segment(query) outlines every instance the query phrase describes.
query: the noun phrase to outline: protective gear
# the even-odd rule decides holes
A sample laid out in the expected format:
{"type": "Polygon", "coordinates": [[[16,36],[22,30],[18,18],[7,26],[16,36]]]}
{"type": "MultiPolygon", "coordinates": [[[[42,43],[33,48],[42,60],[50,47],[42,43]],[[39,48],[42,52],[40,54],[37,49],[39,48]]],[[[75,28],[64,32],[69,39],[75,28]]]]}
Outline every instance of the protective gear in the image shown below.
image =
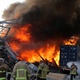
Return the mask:
{"type": "Polygon", "coordinates": [[[2,58],[0,58],[0,80],[7,80],[5,79],[9,77],[7,75],[6,77],[6,72],[9,71],[10,71],[10,70],[7,64],[4,63],[4,59],[2,58]]]}
{"type": "Polygon", "coordinates": [[[71,80],[73,80],[73,76],[75,79],[77,72],[77,66],[73,63],[71,66],[70,72],[71,78],[71,80]]]}
{"type": "Polygon", "coordinates": [[[25,61],[20,61],[16,63],[13,69],[13,76],[15,80],[29,80],[30,78],[31,71],[29,67],[26,63],[25,61]]]}
{"type": "Polygon", "coordinates": [[[6,71],[0,71],[0,80],[6,80],[6,71]]]}
{"type": "Polygon", "coordinates": [[[41,79],[39,80],[43,79],[41,80],[46,79],[46,78],[47,73],[48,75],[49,69],[48,65],[43,62],[39,65],[38,70],[38,77],[41,79]]]}
{"type": "Polygon", "coordinates": [[[27,71],[26,69],[17,69],[17,70],[16,74],[17,72],[16,76],[16,80],[27,80],[28,75],[26,75],[27,71]],[[23,74],[23,75],[22,76],[22,74],[23,74]]]}

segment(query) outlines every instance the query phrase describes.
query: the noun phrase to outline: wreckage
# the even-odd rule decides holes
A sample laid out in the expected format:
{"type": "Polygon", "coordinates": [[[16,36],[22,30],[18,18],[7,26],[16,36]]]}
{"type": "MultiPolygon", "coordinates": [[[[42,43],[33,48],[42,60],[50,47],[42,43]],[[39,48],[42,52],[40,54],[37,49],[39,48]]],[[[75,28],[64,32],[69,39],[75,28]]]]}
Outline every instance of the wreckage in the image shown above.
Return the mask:
{"type": "MultiPolygon", "coordinates": [[[[15,63],[19,60],[17,59],[22,57],[20,56],[14,51],[12,49],[6,40],[6,39],[11,27],[8,27],[11,25],[16,24],[18,24],[18,19],[9,19],[11,20],[0,21],[0,57],[3,58],[4,58],[6,64],[9,65],[9,66],[12,70],[15,64],[15,63]],[[9,26],[8,25],[6,24],[9,24],[9,26]]],[[[36,66],[33,64],[29,62],[28,63],[30,64],[28,64],[30,68],[33,72],[36,71],[37,71],[37,66],[36,66]]]]}
{"type": "MultiPolygon", "coordinates": [[[[16,24],[16,22],[15,19],[9,20],[8,21],[0,21],[0,57],[4,58],[6,64],[9,65],[10,68],[13,69],[13,67],[14,67],[15,63],[18,61],[18,57],[21,57],[14,51],[12,49],[6,40],[7,36],[10,30],[10,27],[7,25],[6,24],[16,24]]],[[[53,79],[53,77],[50,76],[50,74],[53,75],[54,75],[53,72],[55,72],[55,69],[57,71],[58,70],[59,71],[59,66],[56,64],[55,60],[53,59],[53,61],[52,61],[51,65],[50,65],[49,61],[47,61],[47,63],[50,68],[50,72],[52,72],[52,73],[49,73],[49,75],[47,75],[46,79],[49,80],[49,79],[53,79]],[[53,66],[51,66],[53,64],[53,66]],[[51,68],[51,67],[53,67],[51,68]]],[[[36,65],[34,65],[35,63],[33,64],[31,63],[28,64],[31,70],[32,70],[33,75],[35,75],[38,69],[36,65]]],[[[40,55],[39,52],[36,50],[37,55],[38,54],[39,57],[45,62],[46,60],[40,55]]],[[[56,74],[57,76],[59,75],[60,76],[63,78],[65,76],[64,74],[63,75],[60,75],[60,74],[56,74]]],[[[32,80],[35,78],[35,76],[33,76],[33,79],[32,80]]]]}
{"type": "Polygon", "coordinates": [[[8,34],[10,30],[10,26],[9,28],[8,24],[15,24],[15,20],[13,18],[12,20],[0,21],[0,57],[4,58],[6,64],[8,64],[10,68],[14,68],[13,67],[16,62],[17,60],[18,62],[17,56],[19,55],[15,52],[14,52],[6,40],[8,34]]]}

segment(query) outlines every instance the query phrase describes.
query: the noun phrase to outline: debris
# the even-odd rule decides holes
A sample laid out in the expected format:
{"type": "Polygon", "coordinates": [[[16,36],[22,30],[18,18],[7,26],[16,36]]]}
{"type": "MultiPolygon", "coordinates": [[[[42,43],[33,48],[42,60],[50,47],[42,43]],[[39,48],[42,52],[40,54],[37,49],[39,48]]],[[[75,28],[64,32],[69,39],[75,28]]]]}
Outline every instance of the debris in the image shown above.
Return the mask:
{"type": "Polygon", "coordinates": [[[63,80],[65,78],[65,74],[55,73],[51,73],[51,72],[47,75],[46,80],[63,80]]]}

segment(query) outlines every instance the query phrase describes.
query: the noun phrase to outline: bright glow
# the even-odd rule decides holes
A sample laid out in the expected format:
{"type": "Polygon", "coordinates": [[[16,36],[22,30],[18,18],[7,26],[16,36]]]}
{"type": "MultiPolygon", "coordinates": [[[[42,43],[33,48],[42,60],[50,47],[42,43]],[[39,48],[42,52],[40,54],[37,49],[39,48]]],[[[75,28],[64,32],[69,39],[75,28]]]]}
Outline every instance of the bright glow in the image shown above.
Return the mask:
{"type": "Polygon", "coordinates": [[[2,19],[2,15],[5,8],[6,10],[8,6],[9,7],[10,4],[17,2],[24,2],[26,0],[0,0],[0,21],[4,20],[2,19]]]}

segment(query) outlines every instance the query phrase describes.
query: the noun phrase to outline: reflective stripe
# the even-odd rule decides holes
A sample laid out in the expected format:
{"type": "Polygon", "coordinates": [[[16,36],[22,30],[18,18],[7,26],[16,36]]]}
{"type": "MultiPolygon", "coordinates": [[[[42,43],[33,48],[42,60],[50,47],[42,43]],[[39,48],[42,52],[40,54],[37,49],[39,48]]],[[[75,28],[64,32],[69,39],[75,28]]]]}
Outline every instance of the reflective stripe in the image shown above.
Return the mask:
{"type": "Polygon", "coordinates": [[[28,74],[28,77],[30,77],[32,76],[28,74]]]}
{"type": "Polygon", "coordinates": [[[8,74],[12,74],[12,72],[8,72],[8,74]]]}
{"type": "Polygon", "coordinates": [[[7,71],[0,71],[0,73],[5,72],[7,71]]]}
{"type": "Polygon", "coordinates": [[[44,65],[40,66],[39,67],[38,69],[42,71],[39,73],[39,77],[43,79],[46,79],[47,72],[49,72],[49,69],[47,65],[42,66],[44,65]]]}
{"type": "Polygon", "coordinates": [[[4,80],[5,79],[6,80],[6,78],[0,78],[0,80],[4,80]]]}
{"type": "Polygon", "coordinates": [[[76,74],[77,72],[76,67],[74,68],[71,70],[70,69],[70,74],[76,74]]]}
{"type": "Polygon", "coordinates": [[[27,79],[23,77],[19,77],[15,79],[18,80],[24,80],[22,79],[26,80],[27,79]]]}
{"type": "Polygon", "coordinates": [[[41,70],[48,71],[50,70],[39,68],[41,70]]]}
{"type": "Polygon", "coordinates": [[[0,80],[6,80],[6,71],[0,71],[0,74],[4,76],[0,76],[0,80]]]}
{"type": "Polygon", "coordinates": [[[17,69],[17,75],[15,76],[20,77],[19,75],[19,71],[24,71],[25,75],[23,76],[26,77],[26,72],[28,72],[24,69],[17,69]]]}
{"type": "Polygon", "coordinates": [[[39,76],[41,77],[39,78],[46,79],[46,77],[39,76]]]}
{"type": "Polygon", "coordinates": [[[16,78],[16,80],[27,80],[27,75],[26,74],[27,70],[25,69],[17,69],[16,78]],[[22,75],[24,75],[24,76],[20,76],[22,75]],[[24,72],[22,73],[20,72],[24,72]],[[19,74],[21,73],[21,75],[19,74]]]}

